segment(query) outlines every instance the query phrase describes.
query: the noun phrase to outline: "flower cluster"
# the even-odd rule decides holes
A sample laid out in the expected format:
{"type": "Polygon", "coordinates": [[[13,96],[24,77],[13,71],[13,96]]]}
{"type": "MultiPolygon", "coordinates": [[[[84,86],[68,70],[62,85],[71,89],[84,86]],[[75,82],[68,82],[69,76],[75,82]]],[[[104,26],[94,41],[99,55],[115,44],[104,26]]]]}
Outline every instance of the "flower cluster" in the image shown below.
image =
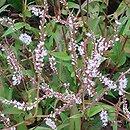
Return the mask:
{"type": "Polygon", "coordinates": [[[12,52],[6,51],[7,53],[7,59],[8,63],[13,71],[13,75],[12,79],[13,81],[13,85],[19,85],[20,84],[23,77],[21,71],[21,69],[16,58],[14,53],[12,52]]]}
{"type": "Polygon", "coordinates": [[[50,66],[53,71],[56,75],[58,75],[57,68],[54,66],[56,65],[55,58],[52,56],[53,57],[49,58],[50,66]]]}
{"type": "MultiPolygon", "coordinates": [[[[94,78],[98,77],[102,83],[109,87],[111,89],[115,89],[117,87],[115,83],[109,79],[103,76],[102,75],[100,71],[98,69],[101,63],[102,57],[103,59],[103,54],[108,48],[113,46],[113,41],[109,40],[108,42],[108,39],[101,37],[96,41],[96,39],[94,35],[94,32],[93,34],[92,32],[91,37],[93,40],[93,49],[91,55],[91,57],[90,58],[86,58],[84,55],[84,62],[85,62],[87,67],[86,68],[84,64],[84,68],[86,69],[83,69],[84,74],[83,83],[86,84],[88,93],[91,97],[95,95],[93,95],[94,92],[93,87],[95,84],[93,80],[93,78],[94,78]]],[[[82,52],[84,52],[83,47],[82,45],[82,52]]]]}
{"type": "Polygon", "coordinates": [[[47,51],[48,50],[44,49],[44,43],[43,42],[39,42],[39,44],[38,44],[36,49],[35,50],[35,60],[36,64],[35,62],[35,68],[37,73],[41,73],[42,72],[42,68],[44,64],[43,65],[43,60],[46,55],[47,57],[47,51]]]}
{"type": "Polygon", "coordinates": [[[60,107],[55,109],[55,112],[52,113],[48,116],[51,117],[55,118],[55,116],[61,113],[61,112],[66,110],[67,109],[72,107],[74,103],[79,104],[83,103],[82,102],[81,98],[79,96],[75,96],[75,94],[71,93],[62,93],[64,94],[57,92],[56,92],[49,88],[49,87],[46,83],[42,83],[44,84],[40,85],[40,89],[42,93],[43,91],[43,97],[41,97],[45,99],[46,98],[50,98],[54,97],[59,100],[63,102],[64,103],[62,107],[60,105],[60,107]]]}
{"type": "Polygon", "coordinates": [[[84,49],[84,42],[82,42],[81,42],[79,47],[78,45],[78,49],[79,53],[81,56],[85,54],[84,49]]]}
{"type": "Polygon", "coordinates": [[[126,102],[126,98],[127,97],[123,96],[123,111],[124,113],[127,117],[130,122],[130,111],[128,109],[127,100],[126,102]]]}
{"type": "Polygon", "coordinates": [[[63,4],[64,8],[67,9],[68,3],[67,4],[66,0],[60,0],[60,3],[63,4]]]}
{"type": "Polygon", "coordinates": [[[41,14],[41,9],[37,8],[33,6],[32,8],[30,5],[29,10],[36,16],[40,16],[41,14]]]}
{"type": "Polygon", "coordinates": [[[35,50],[35,69],[37,73],[41,74],[43,65],[44,65],[43,62],[44,57],[47,56],[47,51],[44,47],[44,43],[46,34],[45,35],[44,29],[46,22],[46,18],[48,9],[48,5],[46,0],[44,0],[44,7],[43,7],[44,9],[42,10],[35,7],[30,7],[30,9],[32,12],[33,13],[37,16],[39,16],[40,20],[39,30],[39,34],[40,38],[39,37],[39,42],[36,49],[35,50]]]}
{"type": "Polygon", "coordinates": [[[25,33],[23,35],[22,33],[19,37],[20,40],[27,45],[29,45],[32,41],[31,37],[25,33]]]}
{"type": "MultiPolygon", "coordinates": [[[[98,77],[99,73],[97,69],[98,69],[101,63],[102,56],[105,51],[110,47],[112,47],[112,43],[114,43],[110,40],[109,42],[106,38],[101,37],[96,41],[98,42],[93,41],[95,42],[93,43],[94,45],[93,50],[91,55],[91,59],[88,59],[87,66],[87,70],[86,70],[90,77],[98,77]]],[[[95,38],[93,39],[94,40],[95,40],[95,38]]]]}
{"type": "Polygon", "coordinates": [[[44,19],[46,22],[45,17],[47,16],[46,12],[47,14],[48,8],[47,0],[44,0],[44,5],[43,9],[44,7],[43,11],[40,7],[30,6],[29,9],[34,15],[39,17],[40,18],[44,18],[44,19]]]}
{"type": "Polygon", "coordinates": [[[12,79],[13,81],[13,85],[19,85],[23,77],[21,71],[21,69],[19,65],[15,55],[14,52],[12,52],[2,45],[0,45],[1,50],[5,52],[7,55],[7,59],[8,63],[13,71],[13,75],[12,79]]]}
{"type": "Polygon", "coordinates": [[[39,99],[32,103],[28,104],[27,104],[24,102],[21,103],[15,100],[13,102],[12,100],[10,101],[6,99],[2,100],[2,103],[5,104],[11,105],[20,110],[26,111],[27,110],[28,111],[36,107],[36,105],[44,98],[39,98],[39,99]]]}
{"type": "Polygon", "coordinates": [[[102,112],[100,114],[100,118],[103,124],[103,126],[107,126],[108,120],[108,116],[107,111],[102,110],[102,112]]]}
{"type": "Polygon", "coordinates": [[[62,85],[66,88],[69,88],[70,84],[69,83],[65,83],[62,85]]]}
{"type": "Polygon", "coordinates": [[[63,106],[58,106],[60,107],[56,108],[54,112],[51,112],[48,116],[52,118],[56,118],[56,115],[62,114],[60,113],[62,112],[69,108],[73,107],[73,104],[71,103],[72,104],[64,103],[63,106]]]}
{"type": "Polygon", "coordinates": [[[54,121],[51,120],[51,118],[45,118],[45,121],[46,125],[50,126],[53,130],[57,130],[56,126],[54,121]]]}
{"type": "Polygon", "coordinates": [[[116,90],[117,86],[115,82],[108,78],[104,76],[100,73],[99,76],[100,81],[106,86],[109,86],[107,87],[111,90],[112,89],[116,90]]]}
{"type": "Polygon", "coordinates": [[[81,104],[82,103],[81,99],[78,97],[74,95],[76,94],[68,93],[64,93],[64,94],[57,92],[55,92],[51,89],[49,87],[46,83],[42,83],[44,84],[40,85],[40,88],[44,94],[45,95],[48,97],[52,98],[53,96],[58,99],[66,103],[71,103],[76,102],[74,103],[81,104]]]}
{"type": "Polygon", "coordinates": [[[0,18],[0,21],[3,26],[5,26],[9,25],[15,30],[17,30],[14,24],[15,20],[12,20],[12,19],[8,17],[9,18],[0,18]]]}
{"type": "MultiPolygon", "coordinates": [[[[5,115],[0,112],[0,122],[3,122],[5,126],[6,127],[10,127],[10,119],[5,117],[5,115]]],[[[12,127],[8,130],[16,130],[16,128],[14,127],[12,127]]]]}
{"type": "MultiPolygon", "coordinates": [[[[76,77],[81,81],[82,80],[81,77],[80,72],[78,68],[78,63],[77,59],[78,57],[76,53],[76,50],[75,41],[73,37],[73,34],[69,34],[71,35],[70,38],[70,44],[72,52],[71,56],[72,60],[72,64],[74,68],[76,77]]],[[[71,30],[70,32],[72,33],[71,30]]]]}
{"type": "Polygon", "coordinates": [[[13,71],[12,83],[15,87],[15,85],[19,85],[20,84],[23,77],[21,69],[19,64],[14,53],[14,52],[11,51],[2,45],[0,45],[0,48],[3,48],[1,50],[5,52],[7,55],[7,59],[8,63],[10,66],[10,67],[13,71]]]}
{"type": "Polygon", "coordinates": [[[118,82],[119,82],[118,90],[119,88],[118,92],[119,90],[119,95],[123,95],[124,94],[124,90],[127,86],[127,82],[128,82],[126,77],[124,76],[126,75],[122,75],[119,80],[118,82]]]}

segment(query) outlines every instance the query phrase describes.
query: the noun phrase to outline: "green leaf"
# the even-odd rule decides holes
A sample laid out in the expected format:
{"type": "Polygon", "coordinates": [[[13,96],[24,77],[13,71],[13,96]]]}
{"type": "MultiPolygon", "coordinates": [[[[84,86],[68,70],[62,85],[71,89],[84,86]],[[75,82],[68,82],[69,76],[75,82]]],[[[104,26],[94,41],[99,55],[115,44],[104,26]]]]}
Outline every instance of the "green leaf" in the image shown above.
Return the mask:
{"type": "Polygon", "coordinates": [[[70,123],[69,130],[80,130],[80,125],[81,127],[80,123],[81,125],[81,120],[82,114],[80,113],[79,112],[75,103],[72,109],[72,116],[70,118],[70,123]]]}
{"type": "Polygon", "coordinates": [[[117,122],[114,122],[113,126],[113,130],[117,130],[117,122]]]}
{"type": "MultiPolygon", "coordinates": [[[[7,0],[0,0],[0,7],[4,5],[6,1],[7,0]]],[[[1,12],[0,11],[0,13],[1,13],[1,12]]]]}
{"type": "Polygon", "coordinates": [[[9,27],[9,29],[1,36],[4,37],[12,33],[13,33],[22,28],[26,25],[24,22],[20,22],[15,24],[14,25],[17,30],[16,30],[11,27],[9,27]]]}
{"type": "Polygon", "coordinates": [[[21,11],[22,9],[22,1],[18,0],[7,0],[8,3],[12,5],[12,7],[14,7],[17,11],[21,11]]]}
{"type": "Polygon", "coordinates": [[[51,55],[61,60],[66,61],[70,61],[71,60],[71,56],[70,56],[65,52],[55,52],[51,53],[51,55]]]}
{"type": "Polygon", "coordinates": [[[82,117],[82,113],[78,114],[76,114],[70,117],[71,118],[76,119],[77,118],[81,118],[82,117]]]}
{"type": "Polygon", "coordinates": [[[91,6],[89,6],[90,17],[93,18],[97,18],[99,14],[99,10],[100,8],[98,3],[95,3],[93,7],[93,5],[91,6]]]}
{"type": "Polygon", "coordinates": [[[23,111],[13,107],[9,108],[7,108],[2,111],[3,114],[21,114],[25,112],[23,111]]]}
{"type": "Polygon", "coordinates": [[[124,9],[125,10],[127,5],[126,5],[124,1],[122,1],[118,7],[116,11],[117,16],[122,15],[120,14],[124,13],[124,9]]]}
{"type": "Polygon", "coordinates": [[[32,27],[28,24],[26,24],[25,27],[27,30],[32,30],[32,27]]]}
{"type": "Polygon", "coordinates": [[[108,91],[107,94],[108,95],[113,96],[111,97],[116,98],[116,96],[110,91],[108,91]]]}
{"type": "Polygon", "coordinates": [[[129,39],[125,45],[124,50],[126,54],[126,56],[130,58],[130,41],[129,39]]]}
{"type": "Polygon", "coordinates": [[[25,8],[24,13],[24,18],[29,17],[31,17],[31,12],[27,9],[29,8],[25,8]]]}
{"type": "Polygon", "coordinates": [[[31,27],[31,30],[38,39],[39,37],[39,30],[36,28],[31,27]]]}
{"type": "MultiPolygon", "coordinates": [[[[8,4],[2,7],[2,8],[0,8],[0,13],[1,13],[6,10],[5,9],[9,6],[10,6],[10,4],[8,4]]],[[[0,3],[1,6],[1,3],[0,3]]],[[[1,1],[0,1],[1,2],[1,1]]]]}
{"type": "Polygon", "coordinates": [[[20,130],[27,130],[27,128],[25,124],[22,124],[18,126],[17,129],[20,130]]]}
{"type": "Polygon", "coordinates": [[[129,19],[126,24],[123,32],[123,35],[129,35],[130,37],[130,19],[129,19]]]}
{"type": "Polygon", "coordinates": [[[69,125],[69,123],[65,123],[67,124],[63,124],[58,126],[58,130],[63,130],[63,128],[64,128],[68,129],[66,127],[70,126],[69,125]]]}
{"type": "Polygon", "coordinates": [[[26,70],[26,74],[30,76],[34,76],[34,71],[32,70],[26,70]]]}
{"type": "Polygon", "coordinates": [[[127,17],[129,18],[130,16],[130,10],[129,8],[126,12],[127,17]]]}
{"type": "Polygon", "coordinates": [[[46,44],[45,44],[48,49],[51,49],[52,45],[53,47],[54,38],[51,36],[49,39],[48,43],[46,44]]]}
{"type": "MultiPolygon", "coordinates": [[[[12,93],[14,88],[9,88],[5,82],[6,81],[2,82],[3,84],[2,85],[4,86],[4,90],[3,97],[9,100],[13,99],[12,98],[12,93]]],[[[1,100],[1,99],[0,98],[0,100],[1,100]]]]}
{"type": "Polygon", "coordinates": [[[68,4],[68,8],[72,8],[79,9],[79,5],[73,2],[70,2],[69,0],[68,4]]]}
{"type": "Polygon", "coordinates": [[[116,67],[119,67],[123,65],[126,61],[126,56],[124,52],[122,52],[122,43],[119,43],[119,42],[115,44],[112,50],[114,51],[112,52],[114,53],[110,54],[110,58],[111,58],[113,63],[116,64],[118,63],[118,66],[116,67]],[[117,60],[118,60],[118,61],[117,62],[117,60]]]}
{"type": "Polygon", "coordinates": [[[93,107],[92,107],[88,110],[87,115],[89,118],[95,115],[100,112],[103,108],[100,106],[95,106],[93,107]]]}
{"type": "Polygon", "coordinates": [[[60,113],[60,117],[62,121],[64,121],[68,119],[68,116],[66,114],[62,113],[60,113]]]}
{"type": "Polygon", "coordinates": [[[115,110],[115,108],[113,106],[109,105],[99,102],[98,105],[101,105],[99,106],[105,109],[110,112],[116,111],[115,110]]]}
{"type": "Polygon", "coordinates": [[[124,29],[128,20],[128,17],[126,16],[122,16],[124,17],[121,17],[119,21],[121,22],[121,26],[120,24],[119,29],[118,33],[119,35],[123,35],[124,29]]]}
{"type": "MultiPolygon", "coordinates": [[[[52,130],[52,129],[45,127],[39,127],[35,128],[35,130],[52,130]]],[[[29,129],[32,130],[34,130],[34,128],[29,129]]]]}

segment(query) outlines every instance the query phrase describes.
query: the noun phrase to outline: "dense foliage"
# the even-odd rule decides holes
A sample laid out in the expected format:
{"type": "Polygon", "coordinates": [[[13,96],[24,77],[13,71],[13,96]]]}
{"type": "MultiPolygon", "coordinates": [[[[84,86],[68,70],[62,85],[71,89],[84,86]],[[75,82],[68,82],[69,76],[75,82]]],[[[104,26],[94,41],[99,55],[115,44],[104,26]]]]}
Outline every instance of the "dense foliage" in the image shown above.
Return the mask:
{"type": "Polygon", "coordinates": [[[88,0],[84,1],[76,0],[11,0],[0,0],[0,7],[0,81],[0,129],[7,130],[52,130],[101,130],[105,129],[120,130],[130,129],[130,109],[129,111],[130,95],[130,4],[129,0],[118,1],[117,9],[113,10],[111,7],[109,0],[88,0]]]}

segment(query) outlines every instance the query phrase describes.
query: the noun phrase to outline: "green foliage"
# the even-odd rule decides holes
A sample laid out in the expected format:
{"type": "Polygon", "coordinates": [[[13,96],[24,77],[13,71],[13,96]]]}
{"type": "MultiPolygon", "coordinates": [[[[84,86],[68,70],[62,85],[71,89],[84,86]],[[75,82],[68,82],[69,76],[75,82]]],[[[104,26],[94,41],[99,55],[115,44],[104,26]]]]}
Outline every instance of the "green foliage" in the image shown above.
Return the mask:
{"type": "MultiPolygon", "coordinates": [[[[31,12],[30,7],[37,7],[43,10],[45,8],[44,3],[40,0],[0,0],[0,13],[2,18],[0,18],[0,50],[0,102],[2,102],[0,109],[0,122],[5,122],[1,118],[2,117],[1,113],[5,115],[5,119],[10,118],[10,125],[6,126],[1,123],[0,125],[0,129],[6,128],[16,124],[18,130],[53,130],[47,126],[46,119],[51,112],[55,112],[59,113],[51,120],[56,122],[57,130],[101,130],[103,126],[99,115],[103,110],[107,111],[109,124],[112,125],[112,130],[118,130],[118,120],[124,122],[125,126],[124,127],[129,129],[128,119],[127,114],[123,112],[122,105],[124,100],[122,95],[119,95],[119,88],[113,89],[107,89],[108,87],[100,76],[94,77],[89,77],[90,72],[87,75],[87,80],[93,83],[87,84],[83,83],[85,75],[84,69],[88,69],[88,61],[89,59],[93,60],[93,51],[98,52],[99,50],[94,50],[96,47],[94,43],[98,46],[101,41],[97,41],[100,37],[105,38],[107,45],[111,38],[113,46],[110,46],[108,50],[103,53],[100,62],[100,64],[97,70],[102,73],[103,76],[109,79],[119,86],[119,80],[121,71],[126,76],[128,81],[126,90],[129,92],[123,92],[124,98],[125,96],[130,104],[129,94],[130,90],[130,79],[129,74],[125,73],[130,67],[130,18],[130,8],[127,0],[122,1],[116,10],[113,14],[106,14],[108,4],[108,0],[97,0],[85,1],[80,5],[78,0],[69,0],[66,6],[62,3],[56,0],[48,1],[48,13],[43,15],[43,19],[46,18],[46,23],[43,24],[39,17],[34,15],[31,12]],[[36,48],[38,48],[40,41],[44,43],[44,48],[48,53],[41,62],[45,62],[40,73],[36,72],[37,63],[36,65],[36,48]],[[24,33],[28,33],[32,40],[30,44],[28,45],[19,39],[20,34],[24,33]],[[19,85],[13,85],[12,76],[19,73],[23,76],[19,85]],[[86,43],[84,55],[79,54],[79,46],[81,46],[81,42],[86,43]],[[74,30],[69,28],[73,22],[68,23],[72,14],[76,20],[74,30]],[[14,105],[15,100],[19,103],[25,103],[26,109],[19,109],[18,105],[14,105]],[[49,59],[52,55],[55,59],[56,72],[55,68],[51,68],[51,63],[49,59]],[[89,96],[87,89],[93,85],[94,92],[94,96],[89,96]],[[16,62],[16,67],[19,66],[21,70],[11,67],[10,62],[16,62]],[[82,104],[75,103],[78,96],[82,99],[82,104]],[[9,21],[6,21],[7,16],[16,21],[12,24],[9,21]],[[73,54],[74,52],[77,60],[72,66],[73,54]],[[41,86],[43,82],[45,89],[49,86],[49,91],[44,90],[43,92],[41,86]],[[12,103],[2,103],[5,99],[9,100],[12,103]],[[7,57],[12,53],[15,54],[11,57],[13,61],[7,57]],[[71,95],[68,100],[63,98],[69,94],[71,95]],[[73,53],[71,40],[75,46],[73,53]],[[31,109],[27,109],[30,104],[34,105],[31,109]],[[81,80],[77,75],[78,72],[81,76],[81,80]],[[66,88],[65,83],[71,84],[66,88]],[[116,19],[119,23],[115,25],[116,19]],[[79,96],[78,92],[83,91],[79,96]],[[71,103],[71,98],[75,100],[71,103]],[[119,37],[119,41],[115,40],[119,37]],[[6,49],[2,49],[3,45],[6,49]],[[15,69],[17,73],[13,73],[15,69]],[[68,107],[64,106],[68,103],[68,107]],[[9,12],[12,12],[11,17],[9,12]],[[1,20],[5,17],[4,21],[1,20]],[[37,100],[36,104],[33,103],[37,100]],[[85,54],[86,60],[84,57],[85,54]]],[[[44,49],[41,46],[40,49],[44,49]]],[[[43,56],[43,53],[39,58],[43,56]]]]}
{"type": "Polygon", "coordinates": [[[7,0],[1,0],[0,3],[0,7],[4,5],[6,1],[7,0]]]}
{"type": "Polygon", "coordinates": [[[119,67],[124,64],[125,64],[126,60],[126,56],[124,52],[122,52],[122,47],[123,47],[122,43],[119,43],[119,42],[115,44],[113,48],[113,52],[110,56],[114,64],[117,64],[118,68],[119,67]]]}

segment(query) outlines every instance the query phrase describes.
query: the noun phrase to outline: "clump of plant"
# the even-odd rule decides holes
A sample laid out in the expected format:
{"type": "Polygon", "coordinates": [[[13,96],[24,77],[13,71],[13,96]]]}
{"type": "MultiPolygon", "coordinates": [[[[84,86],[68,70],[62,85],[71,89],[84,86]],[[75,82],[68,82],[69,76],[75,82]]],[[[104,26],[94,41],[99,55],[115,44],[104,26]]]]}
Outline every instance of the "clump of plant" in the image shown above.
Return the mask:
{"type": "Polygon", "coordinates": [[[42,129],[65,130],[90,130],[95,129],[99,130],[103,127],[106,128],[111,127],[116,130],[120,127],[125,127],[129,128],[130,116],[129,105],[129,85],[130,79],[129,74],[130,70],[129,61],[130,56],[129,35],[129,27],[130,23],[129,14],[129,3],[122,1],[117,10],[114,14],[106,16],[105,13],[105,8],[107,7],[108,3],[96,1],[85,1],[82,5],[79,0],[79,5],[73,2],[62,0],[52,1],[52,3],[46,0],[39,2],[39,5],[31,3],[27,4],[27,1],[23,1],[22,11],[18,18],[4,16],[0,18],[1,27],[0,58],[1,63],[0,64],[0,100],[1,104],[0,111],[0,129],[13,130],[17,129],[19,130],[34,129],[38,130],[42,129]]]}

